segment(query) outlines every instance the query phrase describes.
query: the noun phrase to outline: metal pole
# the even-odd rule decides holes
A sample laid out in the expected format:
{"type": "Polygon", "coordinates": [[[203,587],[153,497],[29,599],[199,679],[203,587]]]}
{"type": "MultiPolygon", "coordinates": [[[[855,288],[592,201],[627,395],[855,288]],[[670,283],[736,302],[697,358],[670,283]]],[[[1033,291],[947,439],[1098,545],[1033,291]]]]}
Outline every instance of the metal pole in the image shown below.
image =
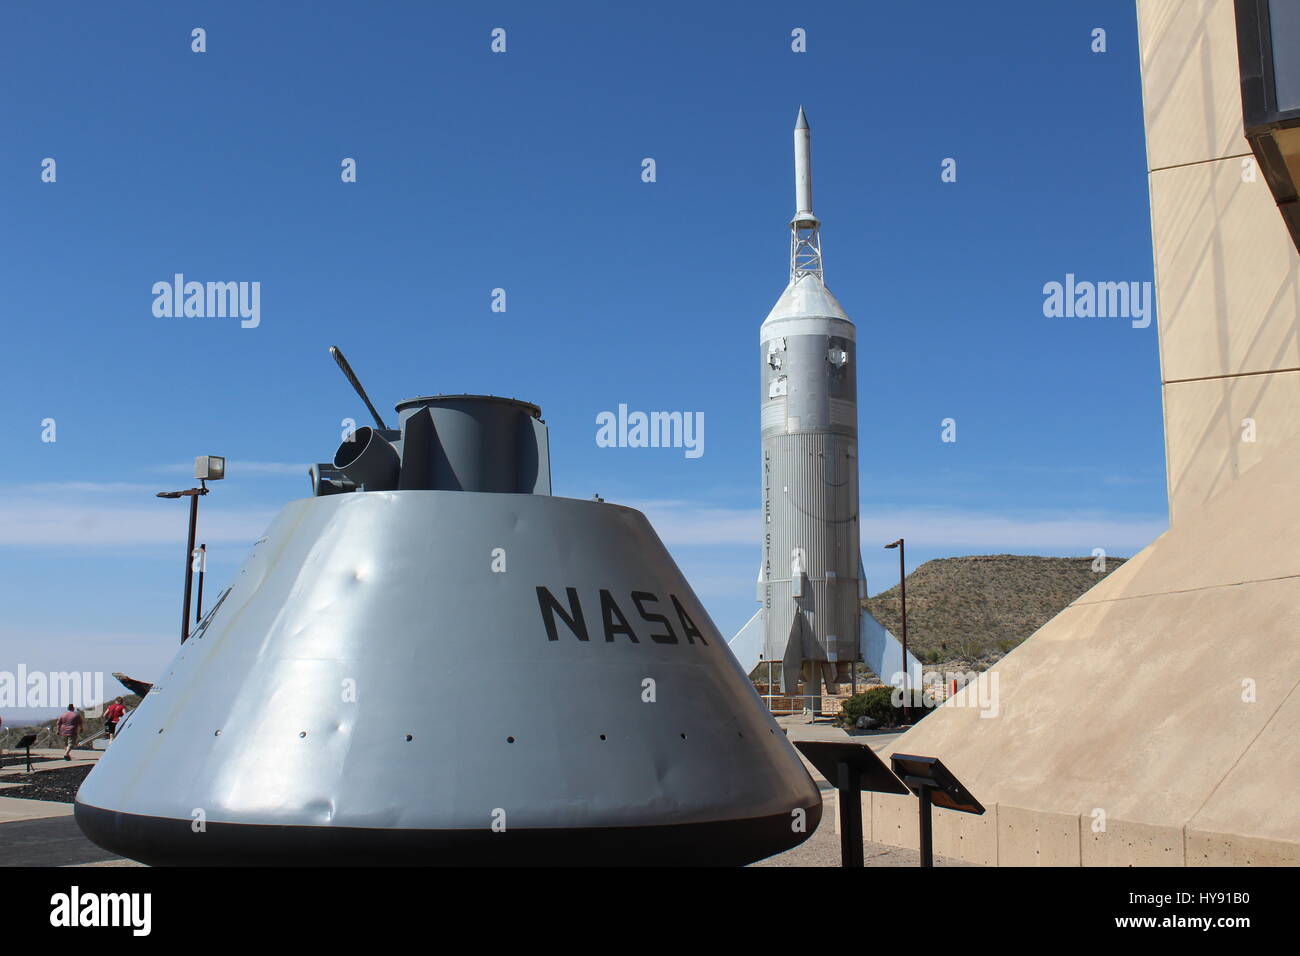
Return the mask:
{"type": "Polygon", "coordinates": [[[902,643],[903,680],[904,696],[904,717],[910,724],[911,718],[911,699],[909,677],[906,595],[905,576],[905,547],[904,538],[899,538],[900,566],[900,587],[902,643]]]}
{"type": "Polygon", "coordinates": [[[922,786],[918,795],[920,817],[919,821],[920,835],[919,839],[920,863],[921,867],[933,867],[931,806],[930,791],[930,786],[922,786]]]}
{"type": "Polygon", "coordinates": [[[838,779],[837,783],[840,817],[842,868],[860,868],[864,866],[864,849],[862,827],[861,787],[860,772],[850,766],[846,760],[838,763],[838,779]]]}
{"type": "Polygon", "coordinates": [[[200,545],[197,603],[194,620],[196,625],[200,622],[202,614],[202,609],[203,591],[206,562],[206,544],[200,545]]]}
{"type": "Polygon", "coordinates": [[[198,501],[199,495],[196,488],[191,495],[188,537],[186,549],[184,594],[181,635],[181,644],[188,639],[189,615],[191,600],[191,593],[193,578],[193,554],[196,534],[198,501]]]}

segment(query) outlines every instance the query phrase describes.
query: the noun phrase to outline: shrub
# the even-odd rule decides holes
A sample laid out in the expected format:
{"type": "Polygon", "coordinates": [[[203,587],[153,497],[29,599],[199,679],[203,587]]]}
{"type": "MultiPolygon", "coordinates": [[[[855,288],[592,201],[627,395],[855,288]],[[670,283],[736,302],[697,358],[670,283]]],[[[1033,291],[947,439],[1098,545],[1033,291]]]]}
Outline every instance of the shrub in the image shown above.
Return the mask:
{"type": "MultiPolygon", "coordinates": [[[[866,690],[845,700],[841,706],[840,721],[843,726],[853,729],[859,716],[868,716],[878,721],[882,727],[896,727],[904,723],[904,712],[901,706],[901,693],[891,686],[878,686],[866,690]],[[900,706],[894,706],[895,693],[899,693],[900,706]]],[[[934,707],[933,701],[927,701],[922,690],[913,689],[912,722],[917,722],[934,707]]]]}
{"type": "Polygon", "coordinates": [[[867,716],[879,721],[881,726],[897,726],[899,716],[892,704],[893,688],[888,686],[878,686],[866,690],[845,700],[841,707],[841,723],[851,728],[856,725],[857,718],[867,716]]]}

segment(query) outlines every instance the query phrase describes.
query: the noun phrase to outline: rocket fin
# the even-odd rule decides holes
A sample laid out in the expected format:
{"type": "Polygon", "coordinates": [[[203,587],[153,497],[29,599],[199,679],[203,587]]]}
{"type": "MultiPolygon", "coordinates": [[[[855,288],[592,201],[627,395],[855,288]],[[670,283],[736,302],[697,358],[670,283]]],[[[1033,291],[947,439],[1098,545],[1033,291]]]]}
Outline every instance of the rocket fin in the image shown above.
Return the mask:
{"type": "Polygon", "coordinates": [[[728,642],[729,649],[746,674],[750,674],[760,661],[763,647],[764,633],[764,618],[765,610],[760,608],[750,620],[728,642]]]}
{"type": "Polygon", "coordinates": [[[794,614],[789,635],[783,657],[782,678],[782,691],[787,694],[794,693],[797,689],[801,676],[802,665],[807,656],[806,639],[807,623],[803,614],[797,609],[794,614]]]}
{"type": "Polygon", "coordinates": [[[837,668],[835,662],[825,661],[821,661],[817,665],[820,669],[822,682],[828,693],[834,692],[831,690],[838,682],[837,668]]]}
{"type": "MultiPolygon", "coordinates": [[[[903,668],[901,642],[864,608],[861,614],[859,641],[863,661],[886,683],[895,686],[902,686],[903,668]]],[[[909,650],[907,669],[910,687],[917,689],[922,687],[922,666],[918,659],[909,650]]]]}

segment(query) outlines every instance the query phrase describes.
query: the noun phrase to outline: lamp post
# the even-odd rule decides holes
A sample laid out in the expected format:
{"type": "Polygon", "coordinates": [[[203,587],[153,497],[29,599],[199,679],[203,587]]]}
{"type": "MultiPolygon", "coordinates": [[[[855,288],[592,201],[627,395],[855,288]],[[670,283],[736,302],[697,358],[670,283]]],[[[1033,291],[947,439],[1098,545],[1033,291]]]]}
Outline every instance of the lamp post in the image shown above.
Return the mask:
{"type": "Polygon", "coordinates": [[[195,478],[200,481],[200,487],[177,491],[156,493],[158,498],[173,498],[190,497],[188,535],[185,556],[185,579],[182,615],[181,642],[185,643],[189,634],[189,616],[193,579],[193,559],[197,526],[198,498],[209,493],[206,484],[206,480],[219,480],[224,478],[225,459],[217,456],[200,456],[195,459],[195,478]]]}
{"type": "Polygon", "coordinates": [[[201,621],[205,570],[206,570],[206,544],[201,544],[192,554],[193,562],[197,565],[198,577],[198,583],[196,605],[194,620],[196,625],[201,621]]]}
{"type": "Polygon", "coordinates": [[[887,549],[898,548],[900,561],[900,586],[902,663],[903,667],[904,717],[909,723],[911,719],[910,708],[910,692],[907,643],[907,622],[905,572],[905,541],[901,537],[895,541],[884,546],[887,549]]]}

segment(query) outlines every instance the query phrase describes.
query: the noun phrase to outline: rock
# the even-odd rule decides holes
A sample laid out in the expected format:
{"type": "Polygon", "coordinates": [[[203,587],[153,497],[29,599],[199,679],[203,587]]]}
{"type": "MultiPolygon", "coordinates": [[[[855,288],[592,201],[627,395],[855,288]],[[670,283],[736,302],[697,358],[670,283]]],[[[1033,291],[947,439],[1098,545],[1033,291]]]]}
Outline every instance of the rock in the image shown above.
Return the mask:
{"type": "Polygon", "coordinates": [[[856,723],[856,728],[862,730],[870,730],[879,728],[881,725],[879,720],[867,715],[862,715],[857,718],[856,723]]]}

